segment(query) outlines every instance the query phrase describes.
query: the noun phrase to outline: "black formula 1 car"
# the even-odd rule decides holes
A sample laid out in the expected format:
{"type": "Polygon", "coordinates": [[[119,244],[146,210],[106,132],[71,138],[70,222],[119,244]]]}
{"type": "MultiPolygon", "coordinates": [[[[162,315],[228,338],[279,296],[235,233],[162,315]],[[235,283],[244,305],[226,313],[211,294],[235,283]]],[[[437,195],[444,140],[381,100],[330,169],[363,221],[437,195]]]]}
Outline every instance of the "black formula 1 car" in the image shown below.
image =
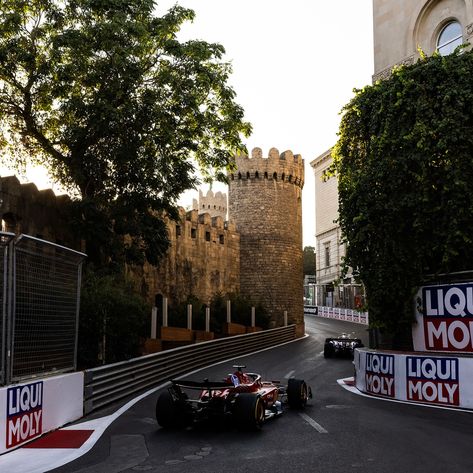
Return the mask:
{"type": "Polygon", "coordinates": [[[300,409],[305,407],[308,399],[312,397],[311,388],[302,380],[291,378],[286,386],[279,385],[277,381],[263,381],[259,374],[243,372],[244,365],[235,365],[236,371],[221,381],[217,382],[206,379],[202,382],[187,380],[171,380],[171,386],[158,397],[156,407],[156,418],[159,425],[164,428],[183,428],[201,421],[213,421],[222,422],[228,419],[240,429],[249,430],[255,430],[260,429],[265,421],[283,414],[283,404],[287,404],[292,408],[300,409]]]}
{"type": "Polygon", "coordinates": [[[343,356],[353,358],[355,348],[360,348],[364,346],[361,339],[355,337],[354,334],[350,335],[342,332],[341,336],[334,338],[326,338],[324,346],[324,358],[330,358],[336,356],[343,356]]]}

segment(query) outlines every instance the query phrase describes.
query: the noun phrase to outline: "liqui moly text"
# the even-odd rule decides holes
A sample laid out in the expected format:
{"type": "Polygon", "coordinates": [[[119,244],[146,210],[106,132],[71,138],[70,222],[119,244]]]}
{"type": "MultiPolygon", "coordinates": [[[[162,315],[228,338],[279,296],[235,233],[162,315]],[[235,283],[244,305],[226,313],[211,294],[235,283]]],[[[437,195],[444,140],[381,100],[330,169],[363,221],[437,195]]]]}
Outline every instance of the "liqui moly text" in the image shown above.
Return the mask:
{"type": "Polygon", "coordinates": [[[453,358],[414,357],[406,356],[407,392],[407,400],[437,404],[456,406],[460,406],[459,391],[459,378],[458,359],[453,358]]]}
{"type": "Polygon", "coordinates": [[[422,313],[423,317],[425,348],[429,350],[463,352],[473,352],[473,283],[422,287],[422,313]]]}
{"type": "Polygon", "coordinates": [[[392,355],[366,353],[366,366],[365,375],[366,391],[373,394],[389,397],[394,397],[395,393],[394,372],[394,356],[392,355]]]}
{"type": "Polygon", "coordinates": [[[42,418],[43,412],[42,408],[43,394],[43,381],[24,385],[12,387],[7,390],[7,414],[6,437],[6,448],[8,449],[19,445],[41,434],[42,432],[42,418]]]}

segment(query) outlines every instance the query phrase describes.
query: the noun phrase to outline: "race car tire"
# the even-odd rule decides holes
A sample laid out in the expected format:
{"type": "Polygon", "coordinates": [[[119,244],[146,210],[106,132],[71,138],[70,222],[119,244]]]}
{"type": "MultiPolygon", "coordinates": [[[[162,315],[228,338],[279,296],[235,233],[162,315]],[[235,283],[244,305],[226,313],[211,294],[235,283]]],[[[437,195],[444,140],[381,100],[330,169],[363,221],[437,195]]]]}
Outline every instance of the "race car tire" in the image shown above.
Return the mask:
{"type": "Polygon", "coordinates": [[[237,427],[243,430],[257,430],[261,429],[265,415],[265,409],[263,400],[259,395],[252,393],[240,393],[235,400],[233,414],[236,421],[237,427]]]}
{"type": "Polygon", "coordinates": [[[161,427],[167,429],[173,429],[182,428],[189,424],[189,417],[183,409],[183,406],[179,406],[174,400],[168,391],[164,391],[157,399],[156,408],[156,420],[161,427]]]}
{"type": "Polygon", "coordinates": [[[287,397],[288,403],[290,408],[296,409],[300,409],[305,407],[309,394],[307,385],[305,381],[298,379],[292,378],[288,380],[287,393],[287,397]]]}
{"type": "Polygon", "coordinates": [[[324,347],[324,358],[329,358],[333,357],[334,351],[333,352],[333,347],[329,344],[325,344],[324,347]]]}

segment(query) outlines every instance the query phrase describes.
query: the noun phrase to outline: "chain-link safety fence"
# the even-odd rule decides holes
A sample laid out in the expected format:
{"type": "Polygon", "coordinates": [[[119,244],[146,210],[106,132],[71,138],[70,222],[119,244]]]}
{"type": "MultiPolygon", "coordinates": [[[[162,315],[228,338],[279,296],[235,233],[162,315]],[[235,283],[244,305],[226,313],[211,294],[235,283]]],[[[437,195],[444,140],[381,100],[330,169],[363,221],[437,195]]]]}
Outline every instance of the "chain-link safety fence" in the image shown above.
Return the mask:
{"type": "Polygon", "coordinates": [[[3,271],[1,277],[3,314],[1,328],[2,337],[1,354],[1,383],[7,384],[36,376],[71,371],[76,369],[78,320],[82,263],[85,258],[84,254],[50,242],[25,235],[21,235],[15,239],[12,235],[0,233],[4,257],[3,271]]]}

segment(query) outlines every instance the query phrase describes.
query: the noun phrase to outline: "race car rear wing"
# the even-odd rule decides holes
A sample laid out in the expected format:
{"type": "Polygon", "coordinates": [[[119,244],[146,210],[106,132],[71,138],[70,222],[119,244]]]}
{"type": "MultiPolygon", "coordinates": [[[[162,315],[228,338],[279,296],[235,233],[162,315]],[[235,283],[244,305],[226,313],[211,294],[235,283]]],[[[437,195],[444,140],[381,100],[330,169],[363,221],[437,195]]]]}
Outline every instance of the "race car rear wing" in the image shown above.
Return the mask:
{"type": "Polygon", "coordinates": [[[184,380],[171,380],[171,382],[174,386],[178,386],[182,388],[195,389],[218,389],[216,390],[227,389],[234,386],[233,384],[222,381],[218,382],[208,381],[210,380],[205,380],[201,382],[200,381],[184,380]]]}

